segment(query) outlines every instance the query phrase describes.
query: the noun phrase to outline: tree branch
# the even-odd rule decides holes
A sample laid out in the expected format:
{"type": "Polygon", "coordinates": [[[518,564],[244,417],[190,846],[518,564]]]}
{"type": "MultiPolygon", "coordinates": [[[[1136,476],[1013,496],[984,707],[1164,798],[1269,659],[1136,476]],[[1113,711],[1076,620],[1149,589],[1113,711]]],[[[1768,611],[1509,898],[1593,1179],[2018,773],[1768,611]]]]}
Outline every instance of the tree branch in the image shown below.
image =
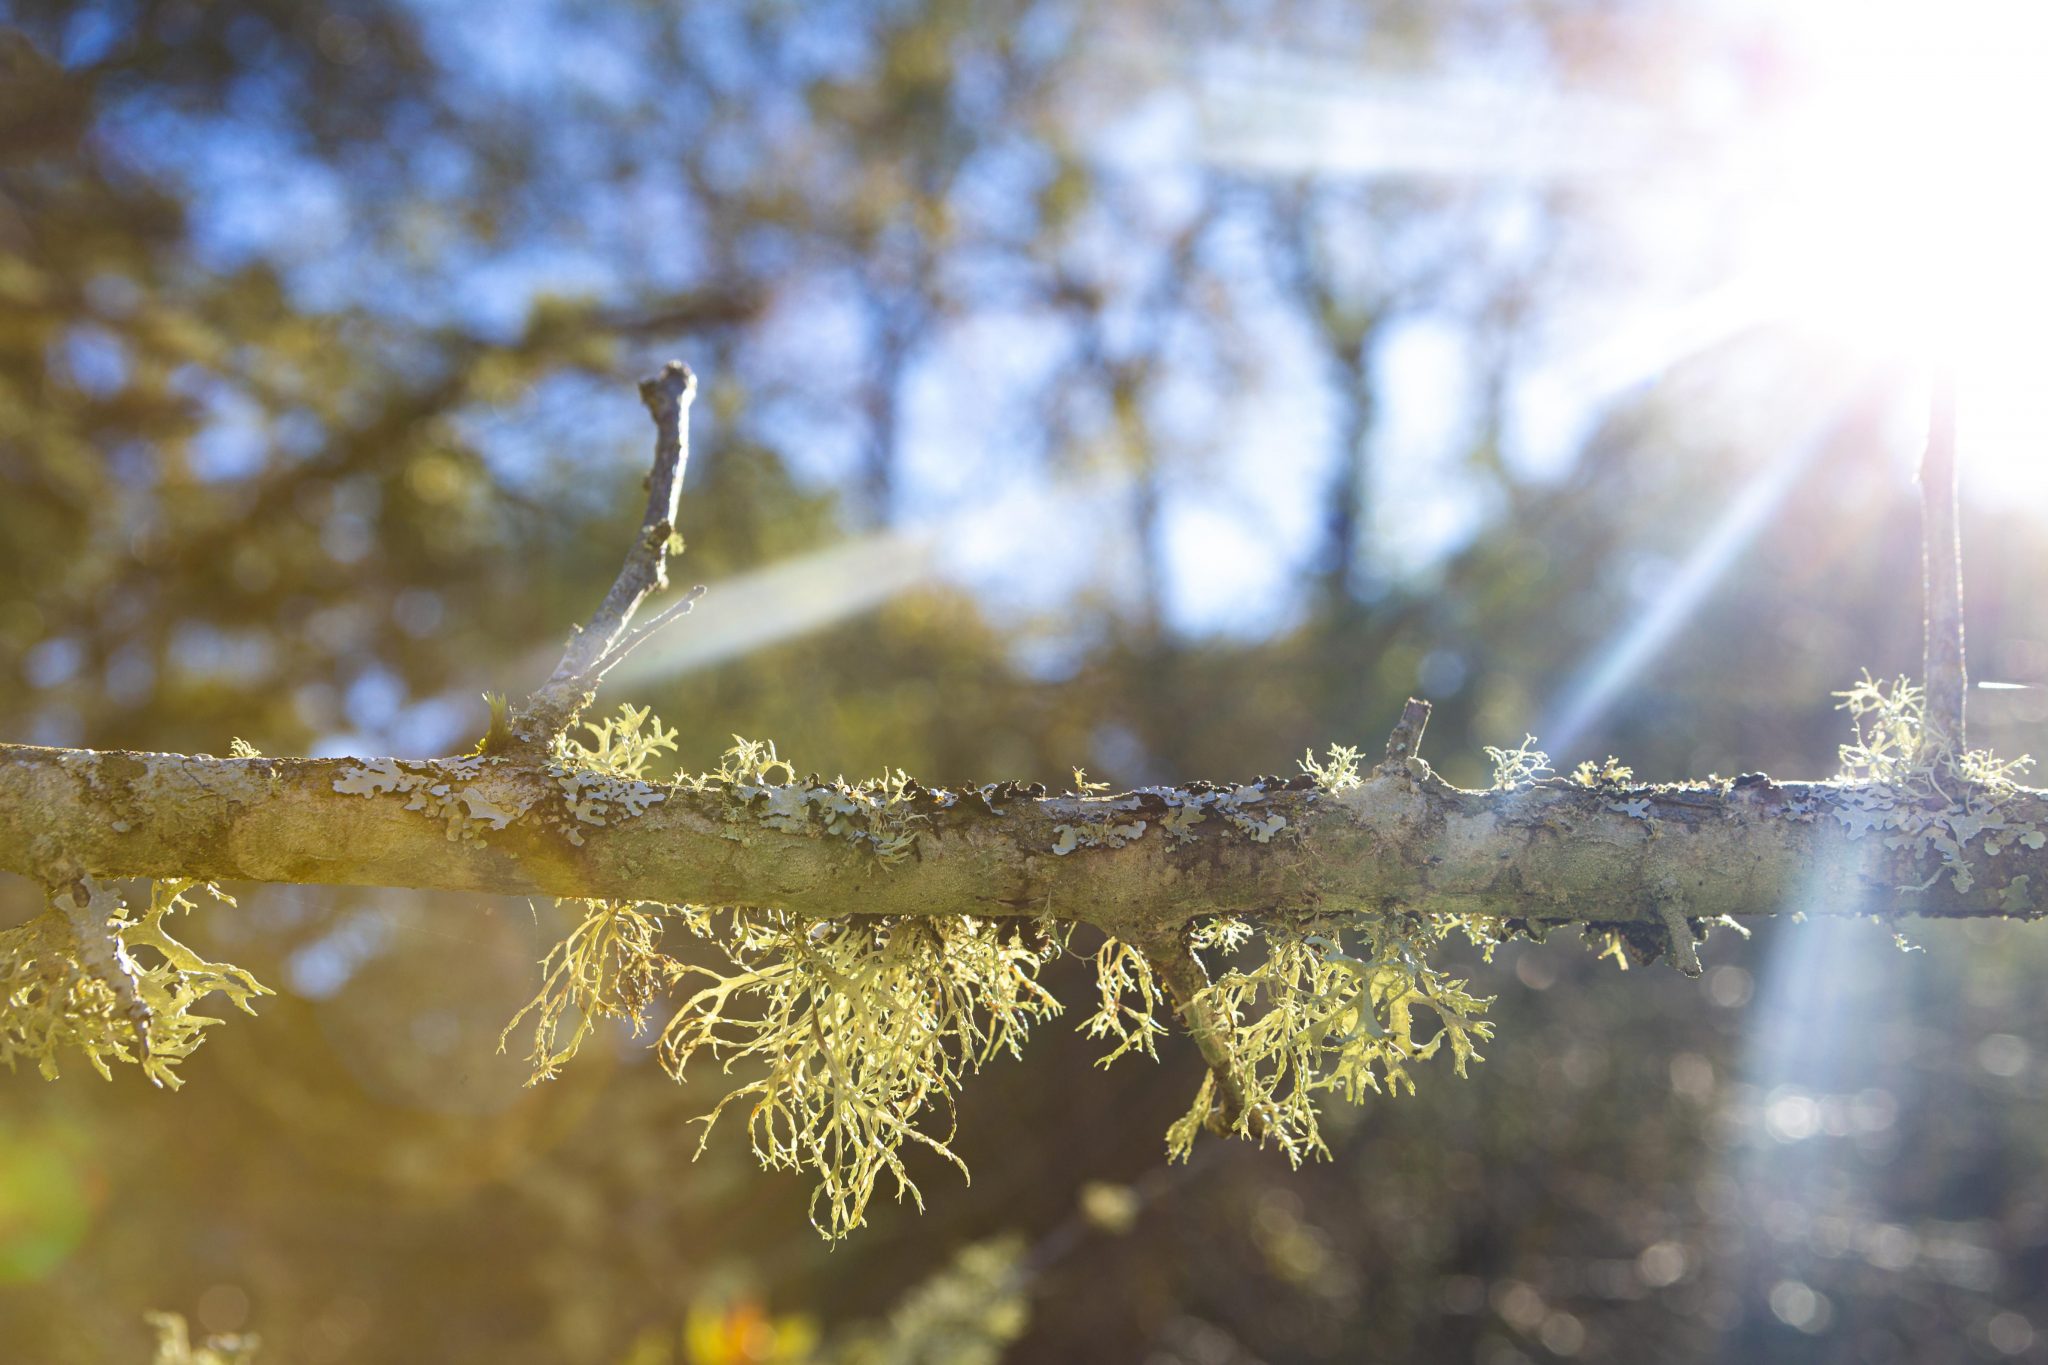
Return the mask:
{"type": "Polygon", "coordinates": [[[1744,782],[1632,787],[1547,780],[1509,791],[1457,790],[1430,773],[1378,771],[1339,793],[1299,779],[1150,788],[1115,796],[1039,796],[1011,786],[913,790],[891,814],[914,844],[885,863],[872,839],[834,818],[844,790],[829,784],[650,784],[515,760],[240,759],[0,745],[0,869],[37,877],[54,846],[91,875],[340,884],[777,908],[803,915],[1053,915],[1089,923],[1135,944],[1215,913],[1267,919],[1318,906],[1395,913],[1474,912],[1540,924],[1578,921],[1663,928],[1661,905],[1679,897],[1692,918],[1804,913],[2037,916],[2048,888],[2048,793],[2014,787],[1989,814],[1947,817],[1900,809],[1893,789],[1874,784],[1744,782]]]}
{"type": "MultiPolygon", "coordinates": [[[[1179,936],[1192,921],[1223,914],[1270,922],[1324,908],[1396,915],[1481,914],[1532,926],[1574,922],[1612,926],[1696,969],[1687,929],[1723,916],[1808,913],[2037,916],[2048,881],[2048,793],[2000,784],[1935,810],[1876,783],[1774,783],[1763,777],[1655,787],[1549,780],[1496,791],[1462,791],[1443,782],[1417,754],[1430,706],[1410,700],[1378,766],[1365,775],[1146,788],[1116,796],[1054,795],[1008,783],[951,790],[910,785],[885,797],[839,784],[710,778],[660,785],[556,765],[548,755],[611,665],[690,605],[695,593],[635,629],[640,602],[663,583],[684,471],[692,374],[673,362],[640,388],[659,433],[640,532],[608,594],[547,681],[516,711],[506,752],[452,760],[238,758],[0,746],[0,868],[36,878],[139,877],[367,885],[773,909],[809,916],[1054,915],[1148,947],[1172,997],[1200,1041],[1202,973],[1179,936]]],[[[1961,724],[1960,566],[1955,547],[1952,389],[1939,383],[1927,463],[1930,690],[1961,724]]],[[[1227,1108],[1229,1059],[1212,1057],[1227,1108]]]]}
{"type": "Polygon", "coordinates": [[[1923,544],[1924,628],[1923,655],[1928,720],[1933,728],[1947,736],[1958,755],[1966,746],[1967,687],[1963,611],[1963,590],[1956,457],[1955,373],[1949,366],[1938,365],[1932,378],[1928,439],[1920,468],[1923,544]]]}
{"type": "Polygon", "coordinates": [[[638,390],[657,428],[655,461],[647,481],[648,497],[639,532],[614,582],[589,621],[572,636],[550,678],[514,711],[510,727],[515,744],[531,752],[543,752],[556,736],[566,731],[589,703],[603,674],[656,630],[685,614],[704,589],[697,586],[686,598],[637,631],[630,631],[633,618],[645,596],[667,586],[666,561],[676,529],[679,500],[688,460],[687,413],[696,392],[696,379],[686,365],[672,361],[657,375],[643,382],[638,390]]]}
{"type": "MultiPolygon", "coordinates": [[[[1203,1126],[1221,1136],[1232,1132],[1247,1112],[1248,1101],[1231,1049],[1232,1029],[1227,1021],[1219,1020],[1207,992],[1210,981],[1183,928],[1172,930],[1143,946],[1168,997],[1214,1079],[1214,1102],[1203,1126]]],[[[1264,1115],[1254,1112],[1246,1130],[1254,1139],[1265,1135],[1264,1115]]]]}

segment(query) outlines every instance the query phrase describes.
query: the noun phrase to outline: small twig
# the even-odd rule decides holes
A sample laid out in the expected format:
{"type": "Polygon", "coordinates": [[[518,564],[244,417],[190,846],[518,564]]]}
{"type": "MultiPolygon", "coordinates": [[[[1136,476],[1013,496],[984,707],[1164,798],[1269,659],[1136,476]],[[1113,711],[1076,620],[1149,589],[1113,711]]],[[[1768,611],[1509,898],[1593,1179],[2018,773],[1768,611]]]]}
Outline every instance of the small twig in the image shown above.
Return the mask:
{"type": "Polygon", "coordinates": [[[1382,769],[1403,770],[1408,759],[1419,756],[1420,744],[1432,711],[1431,702],[1410,697],[1406,703],[1401,717],[1391,733],[1386,746],[1382,769]]]}
{"type": "Polygon", "coordinates": [[[666,568],[688,456],[687,414],[696,391],[695,375],[681,362],[669,362],[659,374],[640,384],[640,393],[657,427],[654,465],[647,481],[648,499],[638,535],[612,585],[587,624],[573,635],[551,676],[515,710],[510,729],[519,746],[540,750],[569,728],[592,697],[603,674],[654,631],[686,614],[701,588],[636,631],[630,628],[635,613],[647,595],[667,585],[666,568]]]}
{"type": "Polygon", "coordinates": [[[63,914],[73,930],[80,967],[111,990],[133,1024],[144,1059],[151,1055],[151,1009],[139,990],[140,971],[112,925],[121,904],[118,892],[88,876],[80,874],[61,879],[48,888],[49,903],[63,914]]]}
{"type": "Polygon", "coordinates": [[[600,679],[605,676],[637,647],[670,624],[691,612],[695,604],[707,591],[706,585],[698,584],[688,590],[682,599],[676,602],[651,619],[627,632],[600,660],[594,671],[594,676],[600,679]]]}
{"type": "MultiPolygon", "coordinates": [[[[1155,972],[1215,1080],[1216,1102],[1204,1125],[1219,1136],[1233,1133],[1247,1113],[1247,1097],[1238,1079],[1228,1040],[1230,1031],[1218,1023],[1206,994],[1210,983],[1201,962],[1187,942],[1185,929],[1166,942],[1142,945],[1155,972]]],[[[1253,1110],[1245,1127],[1250,1137],[1264,1137],[1264,1116],[1253,1110]]]]}
{"type": "Polygon", "coordinates": [[[1963,611],[1963,589],[1957,488],[1955,375],[1949,366],[1937,365],[1932,379],[1928,439],[1920,469],[1923,545],[1924,632],[1923,654],[1928,720],[1933,729],[1944,732],[1958,753],[1965,747],[1967,690],[1963,611]]]}
{"type": "Polygon", "coordinates": [[[1703,975],[1703,967],[1698,954],[1698,943],[1692,931],[1681,899],[1675,895],[1659,895],[1652,903],[1665,931],[1668,942],[1667,954],[1673,966],[1686,977],[1697,979],[1703,975]]]}

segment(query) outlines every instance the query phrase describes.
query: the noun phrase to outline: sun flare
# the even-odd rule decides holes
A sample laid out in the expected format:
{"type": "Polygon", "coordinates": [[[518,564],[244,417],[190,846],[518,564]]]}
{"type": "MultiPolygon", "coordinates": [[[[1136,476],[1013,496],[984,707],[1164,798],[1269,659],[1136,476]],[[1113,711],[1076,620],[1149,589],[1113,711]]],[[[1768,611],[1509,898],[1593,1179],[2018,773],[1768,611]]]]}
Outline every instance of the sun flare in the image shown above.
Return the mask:
{"type": "Polygon", "coordinates": [[[1876,360],[1952,364],[1957,371],[1959,444],[1966,478],[1979,492],[2048,502],[2048,345],[2048,189],[2040,183],[2041,135],[2048,126],[2048,88],[2038,70],[2048,46],[2048,7],[1977,0],[1935,7],[1894,2],[1789,6],[1781,16],[1796,66],[1786,101],[1762,120],[1741,159],[1762,177],[1751,197],[1757,208],[1743,230],[1745,273],[1788,322],[1812,328],[1876,360]]]}

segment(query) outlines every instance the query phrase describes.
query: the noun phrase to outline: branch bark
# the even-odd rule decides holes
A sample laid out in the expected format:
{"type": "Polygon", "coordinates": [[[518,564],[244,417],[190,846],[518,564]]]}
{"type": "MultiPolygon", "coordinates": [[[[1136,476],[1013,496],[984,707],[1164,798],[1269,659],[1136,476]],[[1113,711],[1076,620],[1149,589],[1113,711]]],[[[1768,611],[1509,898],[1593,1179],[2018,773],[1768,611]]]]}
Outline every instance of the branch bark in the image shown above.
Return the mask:
{"type": "Polygon", "coordinates": [[[1130,942],[1153,941],[1207,914],[1262,917],[1301,908],[1482,913],[1531,922],[1662,925],[1673,901],[1692,919],[1804,913],[2037,916],[2048,882],[2048,792],[2018,788],[1992,813],[1928,826],[1881,785],[1768,781],[1631,788],[1586,787],[1556,778],[1507,792],[1454,789],[1419,761],[1332,793],[1299,779],[1147,789],[1115,796],[1044,795],[1011,786],[917,790],[893,816],[916,838],[911,855],[886,866],[868,841],[827,830],[831,786],[661,786],[575,773],[517,756],[419,761],[210,757],[0,745],[0,869],[36,877],[56,852],[90,875],[363,885],[785,909],[802,915],[1052,915],[1094,924],[1130,942]]]}

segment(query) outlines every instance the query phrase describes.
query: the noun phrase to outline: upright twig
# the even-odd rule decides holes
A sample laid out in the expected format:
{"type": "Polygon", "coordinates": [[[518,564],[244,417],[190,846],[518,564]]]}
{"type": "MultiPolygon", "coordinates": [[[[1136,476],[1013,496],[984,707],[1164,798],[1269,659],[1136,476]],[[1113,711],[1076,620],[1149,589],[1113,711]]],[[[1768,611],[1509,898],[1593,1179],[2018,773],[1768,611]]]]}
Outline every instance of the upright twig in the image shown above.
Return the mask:
{"type": "Polygon", "coordinates": [[[667,557],[675,542],[675,523],[688,457],[687,414],[696,391],[695,377],[685,364],[671,361],[657,375],[643,382],[638,390],[657,427],[656,453],[647,482],[648,497],[640,529],[613,584],[588,622],[573,635],[551,676],[514,711],[510,728],[516,746],[541,750],[573,724],[606,672],[655,631],[686,613],[704,589],[696,587],[681,601],[635,631],[631,622],[647,595],[666,586],[667,557]]]}
{"type": "Polygon", "coordinates": [[[1947,737],[1958,753],[1965,747],[1967,682],[1964,633],[1962,571],[1957,494],[1955,377],[1952,367],[1940,363],[1932,375],[1928,438],[1920,469],[1923,545],[1924,629],[1923,660],[1929,725],[1947,737]]]}
{"type": "Polygon", "coordinates": [[[1403,713],[1389,736],[1383,761],[1379,766],[1382,771],[1400,771],[1405,769],[1410,759],[1419,758],[1420,744],[1432,711],[1431,702],[1410,697],[1405,704],[1403,713]]]}

